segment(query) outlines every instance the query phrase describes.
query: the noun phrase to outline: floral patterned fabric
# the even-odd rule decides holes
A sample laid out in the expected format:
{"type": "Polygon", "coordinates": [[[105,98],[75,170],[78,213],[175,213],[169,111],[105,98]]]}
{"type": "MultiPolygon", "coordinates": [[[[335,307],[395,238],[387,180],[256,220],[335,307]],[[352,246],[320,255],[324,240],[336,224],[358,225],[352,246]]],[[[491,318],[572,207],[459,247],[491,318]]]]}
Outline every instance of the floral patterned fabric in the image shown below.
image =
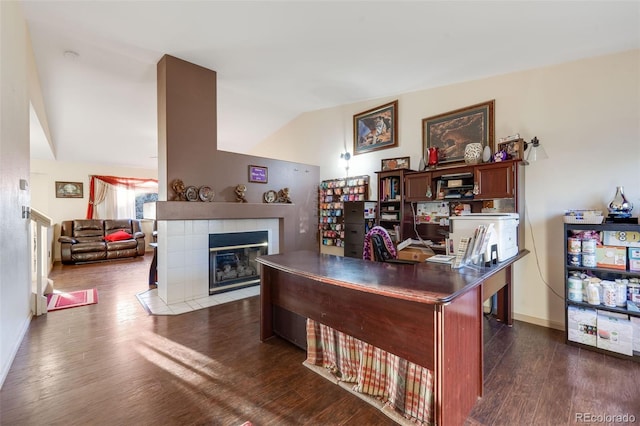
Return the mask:
{"type": "Polygon", "coordinates": [[[377,247],[382,250],[386,250],[391,258],[395,260],[397,253],[395,246],[392,241],[389,234],[386,229],[380,226],[375,226],[364,236],[363,255],[364,260],[381,261],[384,259],[378,259],[376,255],[376,247],[375,240],[382,241],[382,246],[377,247]]]}
{"type": "Polygon", "coordinates": [[[312,320],[307,319],[307,362],[311,364],[321,366],[332,372],[339,380],[354,384],[354,390],[378,398],[416,424],[431,424],[433,420],[433,373],[429,370],[413,363],[312,320]]]}

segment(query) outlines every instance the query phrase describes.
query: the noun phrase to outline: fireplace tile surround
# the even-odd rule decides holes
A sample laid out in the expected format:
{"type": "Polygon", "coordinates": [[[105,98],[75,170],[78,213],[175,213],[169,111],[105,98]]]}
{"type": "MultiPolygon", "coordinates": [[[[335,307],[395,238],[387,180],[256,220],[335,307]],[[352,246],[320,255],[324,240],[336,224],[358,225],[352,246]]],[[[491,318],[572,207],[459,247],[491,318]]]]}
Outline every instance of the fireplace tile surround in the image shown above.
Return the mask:
{"type": "Polygon", "coordinates": [[[158,236],[158,295],[163,302],[169,305],[205,298],[209,296],[209,234],[230,232],[261,231],[266,230],[269,235],[268,254],[280,253],[280,220],[276,218],[259,218],[257,219],[213,219],[191,220],[157,220],[158,236]]]}

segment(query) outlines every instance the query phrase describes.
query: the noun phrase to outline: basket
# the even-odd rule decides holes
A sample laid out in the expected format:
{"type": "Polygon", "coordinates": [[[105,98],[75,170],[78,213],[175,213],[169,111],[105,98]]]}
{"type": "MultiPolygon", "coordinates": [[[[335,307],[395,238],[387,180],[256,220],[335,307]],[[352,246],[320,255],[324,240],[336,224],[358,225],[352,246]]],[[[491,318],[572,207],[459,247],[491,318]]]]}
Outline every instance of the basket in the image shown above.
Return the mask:
{"type": "Polygon", "coordinates": [[[564,217],[564,223],[575,224],[600,224],[604,221],[604,216],[602,215],[602,211],[594,210],[566,210],[564,217]]]}
{"type": "Polygon", "coordinates": [[[600,224],[604,221],[604,216],[597,216],[564,216],[564,223],[573,224],[600,224]]]}

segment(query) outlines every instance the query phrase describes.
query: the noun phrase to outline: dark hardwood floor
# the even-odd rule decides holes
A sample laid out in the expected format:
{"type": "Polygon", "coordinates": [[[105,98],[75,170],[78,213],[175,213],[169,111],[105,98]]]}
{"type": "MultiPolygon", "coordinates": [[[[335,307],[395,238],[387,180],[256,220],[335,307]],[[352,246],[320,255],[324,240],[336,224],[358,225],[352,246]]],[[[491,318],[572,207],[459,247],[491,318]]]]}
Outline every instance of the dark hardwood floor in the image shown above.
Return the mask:
{"type": "MultiPolygon", "coordinates": [[[[0,425],[239,425],[248,420],[257,425],[389,425],[394,423],[378,410],[304,367],[305,352],[278,338],[263,343],[259,341],[259,298],[255,297],[176,316],[150,316],[140,305],[134,294],[146,290],[150,255],[142,259],[72,266],[56,265],[51,275],[58,291],[98,287],[99,304],[53,312],[34,318],[0,393],[0,425]]],[[[485,320],[485,392],[467,420],[467,425],[556,425],[576,423],[576,413],[590,413],[594,415],[635,415],[635,422],[640,422],[640,364],[564,345],[563,332],[518,322],[511,329],[493,320],[485,320]]]]}

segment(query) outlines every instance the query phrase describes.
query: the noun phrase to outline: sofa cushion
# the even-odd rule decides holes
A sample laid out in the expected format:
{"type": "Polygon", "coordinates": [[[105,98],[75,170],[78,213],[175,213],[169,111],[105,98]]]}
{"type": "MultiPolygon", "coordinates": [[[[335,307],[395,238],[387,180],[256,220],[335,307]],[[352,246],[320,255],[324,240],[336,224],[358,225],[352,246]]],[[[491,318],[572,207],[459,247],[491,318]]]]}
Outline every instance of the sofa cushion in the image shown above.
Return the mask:
{"type": "Polygon", "coordinates": [[[119,230],[117,231],[109,234],[104,237],[105,240],[109,242],[126,240],[134,238],[133,237],[133,236],[127,232],[123,230],[119,230]]]}
{"type": "Polygon", "coordinates": [[[106,247],[107,251],[113,251],[129,249],[136,249],[137,245],[137,241],[133,239],[129,239],[125,240],[122,240],[110,242],[106,241],[106,247]]]}
{"type": "Polygon", "coordinates": [[[71,245],[71,253],[74,254],[81,253],[102,252],[106,252],[106,245],[104,241],[96,241],[92,242],[84,242],[80,244],[75,244],[71,245]]]}
{"type": "Polygon", "coordinates": [[[129,219],[106,219],[104,222],[104,227],[105,235],[113,232],[119,230],[123,230],[131,234],[135,231],[132,228],[132,221],[129,219]]]}
{"type": "Polygon", "coordinates": [[[77,243],[81,243],[104,242],[104,239],[102,235],[98,235],[100,236],[80,236],[75,238],[76,242],[77,243]]]}
{"type": "Polygon", "coordinates": [[[73,237],[79,237],[104,236],[103,225],[103,220],[88,219],[86,220],[73,220],[73,237]]]}

